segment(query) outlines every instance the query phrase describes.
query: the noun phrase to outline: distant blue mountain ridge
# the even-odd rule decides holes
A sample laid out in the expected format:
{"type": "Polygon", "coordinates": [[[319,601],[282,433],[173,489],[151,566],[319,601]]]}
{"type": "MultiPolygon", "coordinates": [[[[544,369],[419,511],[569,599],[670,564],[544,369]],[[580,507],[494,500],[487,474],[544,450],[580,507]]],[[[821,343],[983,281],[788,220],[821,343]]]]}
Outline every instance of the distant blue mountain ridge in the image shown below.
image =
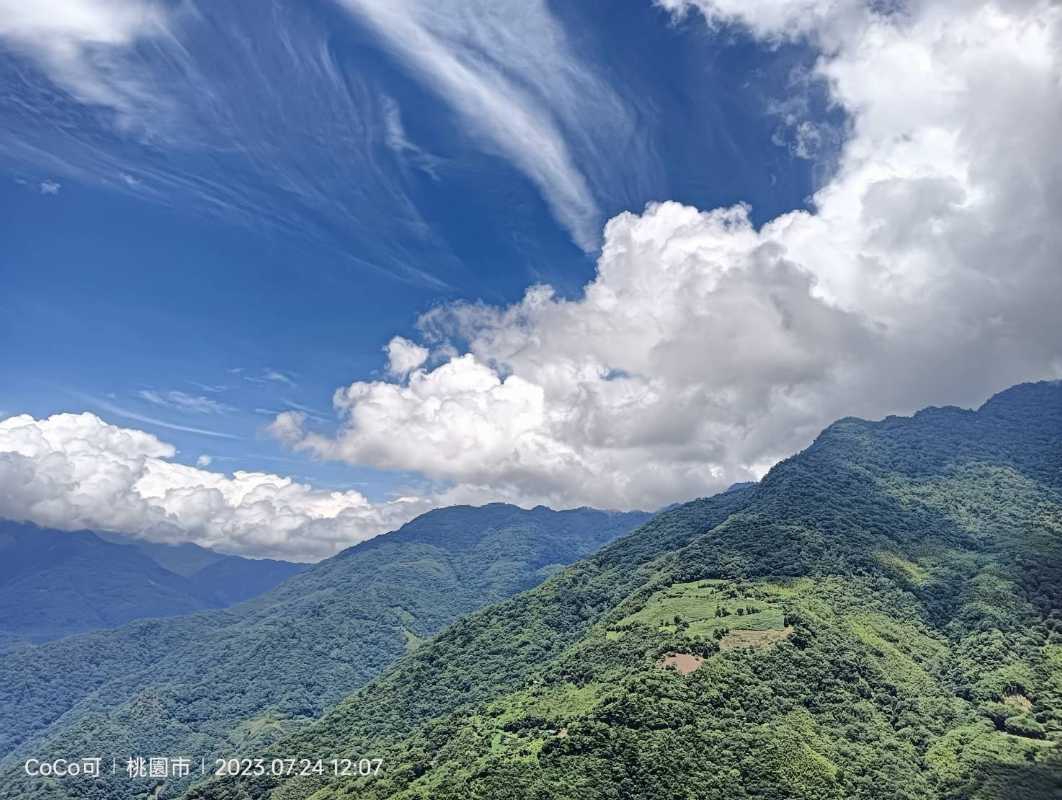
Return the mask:
{"type": "Polygon", "coordinates": [[[122,535],[87,531],[66,532],[0,519],[0,649],[8,649],[22,643],[38,643],[78,633],[120,626],[136,619],[166,617],[208,609],[225,607],[256,597],[308,566],[273,560],[258,560],[223,554],[189,543],[174,545],[149,542],[122,535]]]}

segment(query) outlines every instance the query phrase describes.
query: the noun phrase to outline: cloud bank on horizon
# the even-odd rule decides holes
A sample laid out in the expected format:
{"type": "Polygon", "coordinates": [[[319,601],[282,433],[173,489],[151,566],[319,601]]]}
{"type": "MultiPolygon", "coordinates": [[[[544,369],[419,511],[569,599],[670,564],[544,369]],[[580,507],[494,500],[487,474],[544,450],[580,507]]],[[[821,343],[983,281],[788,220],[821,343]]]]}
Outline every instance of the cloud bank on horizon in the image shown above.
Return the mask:
{"type": "MultiPolygon", "coordinates": [[[[1062,198],[1062,7],[1045,0],[914,0],[895,10],[862,0],[657,0],[683,24],[741,28],[767,46],[794,36],[808,40],[822,53],[815,71],[850,121],[833,176],[816,192],[813,210],[789,212],[756,229],[745,206],[702,210],[671,201],[620,214],[605,225],[596,276],[574,300],[535,285],[515,304],[456,303],[438,307],[419,318],[420,341],[397,336],[388,344],[385,378],[344,385],[335,392],[339,431],[317,431],[299,410],[280,413],[269,429],[290,447],[326,459],[416,473],[443,488],[440,493],[373,503],[356,492],[325,493],[277,476],[241,473],[231,476],[176,464],[172,448],[143,432],[109,426],[94,417],[11,418],[0,423],[0,513],[59,527],[106,527],[209,544],[235,552],[313,558],[390,528],[437,503],[495,501],[647,509],[705,494],[760,475],[774,462],[805,445],[837,416],[904,413],[930,403],[976,404],[998,389],[1023,380],[1062,376],[1061,230],[1062,198]]],[[[522,42],[511,14],[444,17],[424,3],[344,2],[466,119],[484,143],[510,159],[540,188],[554,213],[583,247],[593,246],[593,177],[606,161],[580,164],[574,152],[606,152],[588,123],[572,134],[585,92],[612,109],[611,95],[595,93],[593,78],[535,58],[542,40],[568,47],[531,5],[536,36],[522,42]]],[[[108,90],[132,104],[136,89],[108,90]]],[[[471,15],[485,10],[472,2],[459,5],[471,15]]]]}
{"type": "MultiPolygon", "coordinates": [[[[318,560],[354,543],[395,527],[438,504],[435,498],[398,497],[385,503],[372,503],[357,491],[322,491],[275,474],[238,471],[231,476],[174,462],[175,447],[144,431],[114,426],[89,413],[54,415],[41,421],[24,414],[0,421],[0,516],[66,530],[95,529],[118,531],[159,542],[188,541],[228,553],[295,560],[318,560]]],[[[209,467],[210,457],[201,457],[198,464],[209,467]]]]}

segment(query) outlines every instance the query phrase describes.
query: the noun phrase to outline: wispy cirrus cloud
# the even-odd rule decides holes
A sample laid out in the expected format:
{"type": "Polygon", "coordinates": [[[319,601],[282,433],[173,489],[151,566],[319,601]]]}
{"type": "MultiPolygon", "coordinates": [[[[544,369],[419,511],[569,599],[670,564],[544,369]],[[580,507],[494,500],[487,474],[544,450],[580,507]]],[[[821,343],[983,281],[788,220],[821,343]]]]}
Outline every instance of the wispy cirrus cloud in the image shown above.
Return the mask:
{"type": "Polygon", "coordinates": [[[220,414],[229,413],[236,410],[233,407],[206,396],[194,395],[178,390],[163,390],[143,389],[136,392],[139,398],[154,405],[180,411],[201,414],[220,414]]]}
{"type": "Polygon", "coordinates": [[[339,264],[377,272],[422,289],[449,291],[464,268],[448,237],[434,228],[430,183],[451,167],[467,177],[483,167],[470,159],[479,152],[502,158],[526,176],[579,247],[592,252],[599,243],[603,201],[644,194],[658,161],[635,108],[640,98],[623,95],[569,39],[564,26],[543,0],[463,0],[441,6],[421,0],[335,0],[349,12],[349,32],[317,4],[278,2],[264,6],[252,0],[226,2],[141,0],[0,0],[0,91],[18,100],[0,109],[0,162],[109,188],[168,206],[187,207],[253,228],[269,228],[321,247],[339,264]],[[409,132],[395,89],[341,42],[360,25],[367,26],[423,86],[456,112],[451,119],[442,108],[431,117],[452,148],[439,155],[409,132]],[[625,170],[615,169],[615,153],[624,152],[625,170]]]}
{"type": "Polygon", "coordinates": [[[271,368],[266,368],[252,375],[245,370],[240,370],[233,374],[239,374],[246,382],[258,384],[280,384],[292,389],[298,388],[298,385],[292,374],[279,370],[271,368]]]}
{"type": "Polygon", "coordinates": [[[146,122],[148,108],[157,113],[159,107],[158,98],[136,75],[125,60],[130,50],[138,41],[167,35],[168,14],[162,5],[151,0],[0,0],[0,40],[30,57],[61,88],[84,103],[106,107],[119,114],[121,125],[140,125],[146,122]]]}
{"type": "Polygon", "coordinates": [[[145,0],[0,0],[0,92],[16,100],[0,107],[0,162],[18,170],[35,169],[70,180],[100,185],[164,205],[185,207],[252,228],[267,228],[316,245],[332,256],[332,263],[378,272],[407,284],[439,290],[450,286],[439,273],[458,264],[446,245],[427,224],[412,197],[411,178],[395,165],[400,156],[388,144],[387,99],[367,77],[337,56],[332,47],[333,34],[320,10],[298,3],[271,3],[266,14],[254,0],[215,3],[187,0],[175,4],[145,0]],[[432,270],[423,268],[425,252],[433,252],[432,270]]]}
{"type": "Polygon", "coordinates": [[[409,138],[405,129],[400,108],[397,102],[391,97],[385,95],[381,98],[383,111],[382,117],[385,133],[384,142],[395,154],[430,176],[433,180],[439,181],[438,167],[443,160],[428,152],[409,138]]]}
{"type": "Polygon", "coordinates": [[[189,384],[204,392],[211,394],[216,394],[226,390],[228,386],[221,384],[209,384],[196,381],[189,381],[189,384]]]}
{"type": "Polygon", "coordinates": [[[594,192],[592,171],[611,142],[629,142],[634,133],[633,122],[623,101],[568,42],[566,32],[542,0],[466,0],[442,5],[428,0],[339,0],[340,4],[369,25],[396,56],[452,106],[484,146],[508,158],[536,184],[557,219],[585,251],[595,250],[600,239],[601,212],[594,192]]]}
{"type": "Polygon", "coordinates": [[[218,430],[178,424],[146,415],[118,405],[106,399],[92,395],[79,392],[71,392],[72,395],[97,408],[119,417],[175,431],[195,434],[215,438],[234,440],[240,440],[239,436],[218,430]]]}

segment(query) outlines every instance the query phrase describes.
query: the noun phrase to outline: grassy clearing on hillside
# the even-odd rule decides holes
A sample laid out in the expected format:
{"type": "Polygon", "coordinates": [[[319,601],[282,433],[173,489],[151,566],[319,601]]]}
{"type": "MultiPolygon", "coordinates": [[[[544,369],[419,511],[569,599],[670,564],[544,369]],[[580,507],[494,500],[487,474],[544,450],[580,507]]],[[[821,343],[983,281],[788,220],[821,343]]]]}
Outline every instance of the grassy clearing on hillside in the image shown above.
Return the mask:
{"type": "Polygon", "coordinates": [[[488,709],[498,724],[511,726],[516,720],[534,718],[554,722],[558,728],[571,717],[589,712],[596,703],[603,691],[604,687],[594,684],[579,686],[567,683],[553,685],[543,685],[506,695],[490,705],[488,709]]]}
{"type": "Polygon", "coordinates": [[[229,733],[229,740],[235,748],[252,748],[260,746],[264,742],[274,741],[281,736],[292,732],[308,722],[304,719],[296,719],[268,711],[254,717],[242,721],[231,729],[229,733]]]}
{"type": "Polygon", "coordinates": [[[607,632],[606,637],[613,641],[621,637],[625,629],[635,625],[645,625],[659,631],[669,633],[681,632],[692,638],[711,638],[716,631],[724,630],[767,631],[781,630],[784,626],[784,612],[767,586],[744,587],[732,582],[709,580],[675,584],[652,595],[644,607],[623,619],[607,632]]]}
{"type": "Polygon", "coordinates": [[[781,641],[792,635],[794,628],[786,627],[779,630],[740,630],[730,632],[720,640],[719,645],[721,651],[746,648],[751,649],[758,649],[768,647],[781,641]]]}
{"type": "Polygon", "coordinates": [[[413,651],[424,642],[428,639],[419,636],[408,629],[403,629],[403,633],[405,640],[405,644],[406,652],[409,653],[413,651]]]}
{"type": "Polygon", "coordinates": [[[935,666],[946,653],[946,644],[922,633],[911,625],[894,621],[881,614],[859,614],[850,616],[849,623],[852,631],[869,649],[869,654],[873,663],[898,684],[919,691],[940,690],[938,683],[933,677],[935,666]]]}
{"type": "Polygon", "coordinates": [[[929,572],[917,563],[904,558],[895,553],[887,551],[879,551],[874,555],[877,561],[896,575],[915,586],[924,586],[929,579],[929,572]]]}

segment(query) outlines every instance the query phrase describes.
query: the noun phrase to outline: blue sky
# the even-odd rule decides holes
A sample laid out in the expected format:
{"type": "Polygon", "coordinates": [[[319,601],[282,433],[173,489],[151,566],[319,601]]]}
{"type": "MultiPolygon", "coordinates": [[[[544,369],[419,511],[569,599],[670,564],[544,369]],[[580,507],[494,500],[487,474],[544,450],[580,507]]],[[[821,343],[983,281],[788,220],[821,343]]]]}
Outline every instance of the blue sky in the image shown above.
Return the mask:
{"type": "Polygon", "coordinates": [[[0,0],[0,370],[0,516],[67,529],[102,528],[252,555],[315,560],[443,504],[493,502],[649,510],[759,478],[839,417],[908,414],[928,405],[974,406],[1018,381],[1062,378],[1061,182],[1062,8],[1050,1],[928,0],[903,5],[865,0],[676,0],[548,2],[544,0],[233,0],[0,0]]]}
{"type": "MultiPolygon", "coordinates": [[[[116,130],[113,109],[89,107],[63,93],[25,54],[5,52],[0,60],[0,80],[26,102],[3,108],[4,228],[3,370],[9,376],[0,404],[8,414],[88,410],[118,424],[134,424],[178,445],[184,461],[211,453],[219,467],[284,471],[329,484],[365,486],[370,495],[388,491],[396,476],[292,454],[258,433],[271,413],[298,407],[330,419],[332,391],[343,381],[370,378],[383,367],[382,348],[394,333],[409,333],[419,313],[453,299],[511,303],[536,281],[575,295],[593,275],[596,250],[582,251],[531,179],[469,131],[467,122],[364,23],[327,4],[276,4],[275,20],[254,12],[255,3],[203,4],[204,19],[184,21],[181,44],[200,60],[195,82],[157,88],[178,97],[211,95],[225,110],[226,129],[210,127],[223,116],[217,108],[178,112],[170,131],[116,130]],[[300,53],[324,47],[340,78],[337,84],[285,52],[278,25],[300,53]],[[171,391],[204,401],[163,405],[171,391]],[[387,147],[397,123],[405,133],[402,148],[387,147]],[[231,51],[239,36],[255,37],[248,51],[231,51]],[[319,197],[284,189],[285,184],[310,186],[319,197]],[[232,438],[193,433],[180,428],[206,429],[232,438]]],[[[770,107],[790,95],[792,73],[811,64],[812,51],[795,45],[766,51],[735,31],[712,34],[694,20],[677,24],[661,9],[637,3],[618,15],[612,2],[557,7],[556,22],[570,35],[579,63],[630,117],[628,131],[609,130],[595,118],[584,122],[603,147],[631,147],[633,157],[616,162],[609,153],[576,152],[595,204],[594,228],[621,210],[639,210],[649,201],[673,198],[703,208],[748,201],[758,221],[803,204],[812,190],[816,163],[796,156],[783,140],[785,123],[770,107]]],[[[190,79],[164,64],[164,54],[145,50],[136,57],[174,82],[190,79]]]]}

